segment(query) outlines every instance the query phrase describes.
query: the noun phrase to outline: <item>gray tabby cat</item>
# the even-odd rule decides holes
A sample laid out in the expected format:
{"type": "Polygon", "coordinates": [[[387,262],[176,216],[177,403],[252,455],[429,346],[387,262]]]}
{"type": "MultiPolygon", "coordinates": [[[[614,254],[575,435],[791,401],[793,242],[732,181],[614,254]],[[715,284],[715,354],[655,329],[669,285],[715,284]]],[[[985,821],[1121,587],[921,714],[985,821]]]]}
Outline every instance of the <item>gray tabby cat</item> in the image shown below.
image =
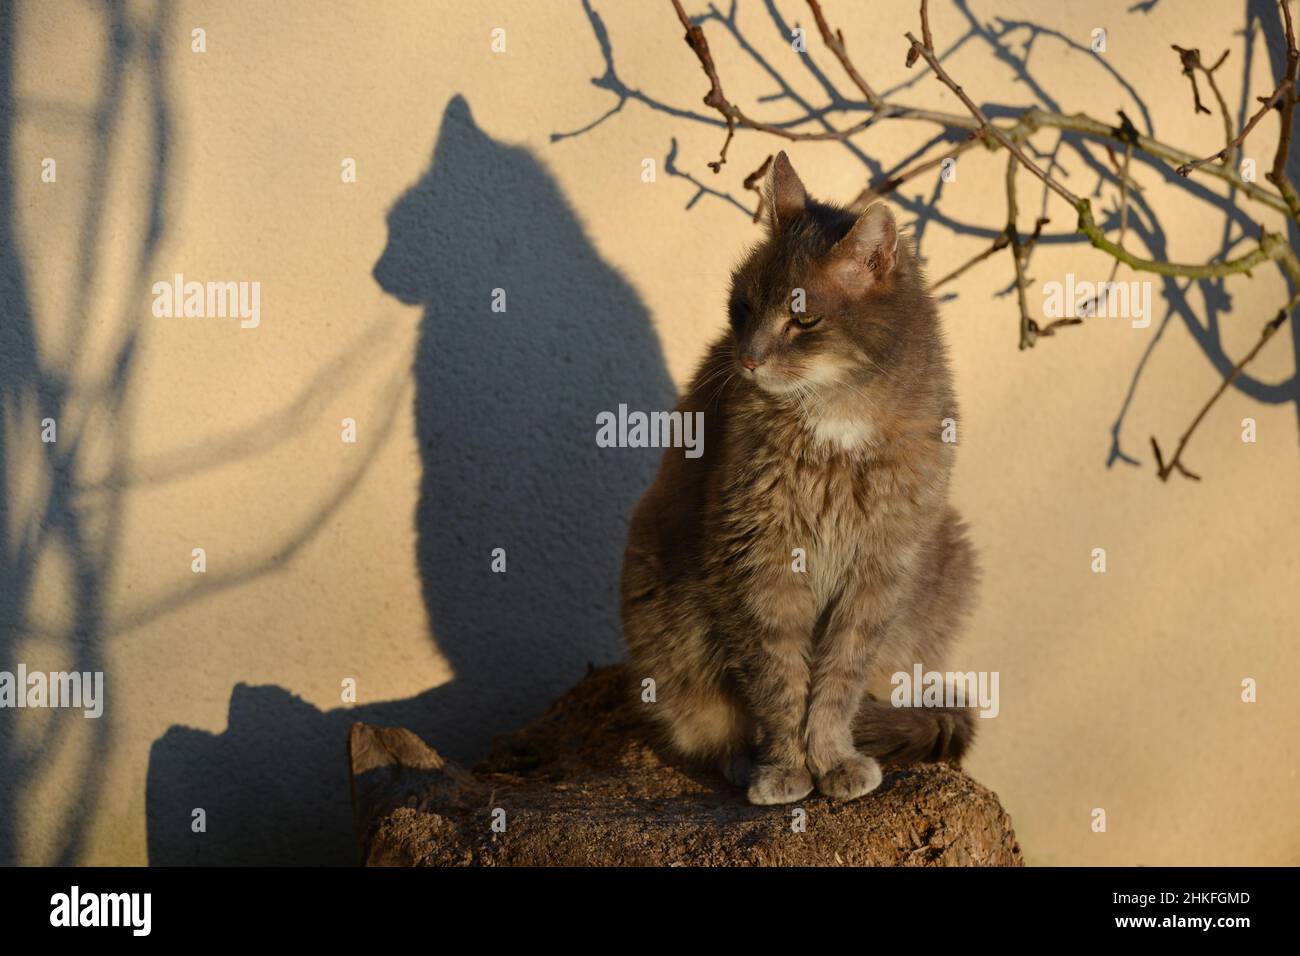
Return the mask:
{"type": "Polygon", "coordinates": [[[946,419],[957,420],[956,404],[937,316],[910,239],[901,238],[888,207],[876,203],[860,215],[810,199],[783,151],[775,157],[765,188],[768,234],[732,274],[729,332],[713,345],[677,407],[684,412],[704,411],[708,440],[703,458],[691,459],[671,448],[632,519],[622,578],[622,615],[636,677],[655,679],[657,701],[650,706],[672,747],[685,756],[713,761],[759,805],[796,801],[816,789],[846,801],[868,793],[881,782],[880,764],[959,758],[973,736],[972,713],[965,709],[896,709],[888,703],[893,672],[943,669],[945,650],[973,602],[977,567],[961,521],[946,499],[955,444],[940,440],[946,419]]]}

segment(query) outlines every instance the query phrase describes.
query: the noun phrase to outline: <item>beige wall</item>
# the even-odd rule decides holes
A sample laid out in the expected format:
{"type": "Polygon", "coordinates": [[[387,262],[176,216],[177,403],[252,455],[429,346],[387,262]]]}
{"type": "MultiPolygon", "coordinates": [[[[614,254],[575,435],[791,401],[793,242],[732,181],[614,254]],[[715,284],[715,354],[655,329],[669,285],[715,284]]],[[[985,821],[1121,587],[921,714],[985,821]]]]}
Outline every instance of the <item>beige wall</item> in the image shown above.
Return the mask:
{"type": "MultiPolygon", "coordinates": [[[[0,711],[0,862],[349,862],[344,732],[352,718],[407,725],[463,759],[620,648],[613,602],[622,515],[653,467],[652,457],[593,448],[594,411],[665,400],[721,327],[726,276],[757,228],[731,203],[664,169],[674,138],[676,170],[749,206],[739,181],[778,144],[742,132],[720,177],[706,169],[722,139],[699,101],[706,87],[667,3],[491,2],[128,4],[117,24],[93,3],[3,2],[8,63],[0,100],[5,134],[0,346],[0,668],[104,670],[108,705],[99,722],[62,712],[0,711]],[[153,317],[151,284],[174,275],[262,283],[262,323],[153,317]],[[487,573],[491,548],[507,548],[508,574],[487,573]],[[58,417],[58,443],[41,445],[39,420],[58,417]],[[510,311],[492,314],[488,295],[505,286],[510,311]],[[358,421],[356,445],[339,440],[343,417],[358,421]],[[57,158],[57,183],[41,183],[42,158],[57,158]],[[206,29],[208,53],[190,52],[192,28],[206,29]],[[207,810],[207,834],[190,833],[194,807],[207,810]],[[357,159],[358,182],[340,182],[343,158],[357,159]],[[507,28],[507,53],[488,49],[496,26],[507,28]],[[207,574],[191,573],[194,547],[207,549],[207,574]],[[657,182],[641,182],[642,158],[657,160],[657,182]],[[344,679],[357,680],[357,705],[340,700],[344,679]]],[[[1003,797],[1034,864],[1300,863],[1297,781],[1297,416],[1293,332],[1285,329],[1209,416],[1186,454],[1204,481],[1155,481],[1148,436],[1171,443],[1286,294],[1273,269],[1230,280],[1210,303],[1199,286],[1166,324],[1172,286],[1156,281],[1152,327],[1098,319],[1019,353],[1006,253],[964,275],[943,306],[964,413],[956,490],[986,567],[981,605],[953,665],[1001,672],[1001,716],[986,722],[969,768],[1003,797]],[[1120,414],[1119,446],[1140,465],[1106,464],[1120,414]],[[1187,331],[1210,307],[1216,324],[1202,343],[1187,331]],[[1258,443],[1240,442],[1242,417],[1258,420],[1258,443]],[[1258,703],[1239,701],[1244,677],[1259,681],[1258,703]],[[1095,547],[1107,549],[1108,573],[1090,572],[1095,547]],[[1090,831],[1094,807],[1107,810],[1107,833],[1090,831]]],[[[971,35],[946,62],[978,101],[1014,107],[1040,101],[1110,120],[1119,107],[1168,142],[1208,152],[1222,141],[1220,117],[1195,116],[1169,42],[1233,52],[1220,75],[1230,105],[1273,87],[1265,40],[1240,36],[1248,5],[1168,0],[1131,14],[1129,0],[1090,4],[973,0],[933,5],[936,42],[945,50],[974,27],[1010,33],[971,35]],[[1039,24],[1024,83],[1012,69],[1030,34],[1015,21],[1039,24]],[[1106,53],[1085,52],[1093,26],[1109,29],[1106,53]]],[[[1003,156],[973,151],[934,207],[936,176],[905,186],[899,216],[926,219],[921,249],[938,276],[983,248],[1004,223],[1003,156]]],[[[763,118],[792,116],[796,103],[758,101],[782,88],[817,105],[825,93],[760,4],[741,2],[736,24],[771,74],[712,21],[706,25],[730,96],[763,118]]],[[[1219,254],[1227,212],[1201,177],[1201,202],[1149,165],[1134,166],[1143,197],[1130,242],[1187,262],[1219,254]]],[[[932,126],[895,121],[858,138],[859,153],[832,142],[788,147],[813,193],[843,201],[932,136],[932,126]]],[[[827,2],[827,13],[878,88],[909,82],[902,56],[917,4],[827,2]]],[[[1108,260],[1076,244],[1044,243],[1033,258],[1030,306],[1041,313],[1043,282],[1107,277],[1108,260]]],[[[1089,166],[1068,146],[1060,152],[1073,190],[1092,195],[1108,160],[1096,146],[1089,166]]],[[[959,112],[955,98],[926,77],[895,98],[959,112]]],[[[1263,171],[1277,124],[1270,116],[1248,146],[1263,171]]],[[[847,95],[851,88],[814,36],[813,61],[847,95]]],[[[1248,203],[1233,236],[1278,216],[1248,203]]],[[[779,0],[785,23],[810,24],[803,4],[779,0]]],[[[1041,201],[1022,176],[1023,228],[1041,201]]],[[[1071,213],[1053,199],[1051,234],[1069,229],[1071,213]]],[[[1109,182],[1094,204],[1114,208],[1109,182]]]]}

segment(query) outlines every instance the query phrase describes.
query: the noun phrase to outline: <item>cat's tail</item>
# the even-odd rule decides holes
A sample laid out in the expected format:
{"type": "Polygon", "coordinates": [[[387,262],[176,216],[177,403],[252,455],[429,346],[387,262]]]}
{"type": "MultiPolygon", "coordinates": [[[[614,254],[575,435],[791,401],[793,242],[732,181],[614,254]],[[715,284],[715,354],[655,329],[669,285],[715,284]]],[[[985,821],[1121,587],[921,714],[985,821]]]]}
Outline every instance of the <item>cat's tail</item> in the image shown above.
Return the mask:
{"type": "Polygon", "coordinates": [[[864,702],[854,726],[855,743],[860,751],[883,763],[905,765],[926,762],[946,762],[958,763],[974,739],[977,719],[976,709],[960,707],[932,707],[906,708],[894,707],[888,702],[869,698],[864,702]]]}

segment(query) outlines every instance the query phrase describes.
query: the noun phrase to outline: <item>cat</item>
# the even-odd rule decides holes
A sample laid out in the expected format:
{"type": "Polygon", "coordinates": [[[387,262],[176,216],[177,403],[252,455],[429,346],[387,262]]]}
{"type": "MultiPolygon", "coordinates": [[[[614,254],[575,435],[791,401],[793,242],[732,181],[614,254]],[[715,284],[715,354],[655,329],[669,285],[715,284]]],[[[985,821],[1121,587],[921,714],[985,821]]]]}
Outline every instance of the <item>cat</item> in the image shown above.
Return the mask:
{"type": "Polygon", "coordinates": [[[732,273],[728,330],[710,349],[677,406],[682,413],[703,411],[709,451],[694,461],[675,448],[665,451],[657,477],[632,514],[621,580],[621,613],[635,677],[655,681],[651,711],[672,749],[687,758],[711,761],[757,805],[794,802],[816,790],[835,800],[854,800],[879,786],[882,762],[958,761],[974,736],[973,712],[966,708],[894,708],[888,703],[892,673],[941,669],[947,646],[973,605],[978,569],[965,525],[947,501],[957,412],[944,341],[913,243],[882,202],[860,213],[811,199],[783,151],[774,158],[764,184],[765,237],[732,273]]]}

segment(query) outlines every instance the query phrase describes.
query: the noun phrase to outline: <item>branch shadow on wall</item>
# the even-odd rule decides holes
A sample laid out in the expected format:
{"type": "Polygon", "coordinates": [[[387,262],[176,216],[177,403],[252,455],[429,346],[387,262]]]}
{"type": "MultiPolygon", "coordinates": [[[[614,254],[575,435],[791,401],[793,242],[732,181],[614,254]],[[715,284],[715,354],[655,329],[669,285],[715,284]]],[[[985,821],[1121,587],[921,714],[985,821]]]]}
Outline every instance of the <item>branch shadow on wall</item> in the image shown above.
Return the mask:
{"type": "MultiPolygon", "coordinates": [[[[20,661],[36,671],[52,665],[82,673],[104,672],[108,661],[106,581],[119,560],[123,509],[121,488],[112,486],[92,501],[80,493],[90,471],[117,479],[124,470],[133,432],[129,395],[141,336],[138,312],[104,306],[98,293],[107,271],[125,267],[130,289],[141,288],[152,267],[165,227],[171,155],[171,107],[165,83],[170,6],[161,4],[135,18],[120,1],[96,5],[103,46],[94,94],[86,108],[57,108],[19,95],[16,84],[20,19],[13,0],[0,0],[0,669],[12,673],[20,661]],[[31,178],[14,167],[20,139],[42,140],[46,122],[70,121],[86,133],[85,161],[72,199],[54,199],[57,178],[47,185],[44,201],[76,212],[68,229],[29,194],[31,178]],[[148,113],[148,162],[143,180],[143,228],[134,236],[110,229],[108,193],[120,152],[130,88],[135,90],[148,113]],[[67,367],[65,355],[42,354],[41,319],[28,286],[28,266],[68,277],[63,314],[69,340],[81,344],[94,328],[99,358],[88,376],[100,389],[90,400],[75,393],[84,386],[67,367]],[[30,612],[43,562],[66,558],[70,570],[61,593],[65,624],[46,632],[34,627],[30,612]],[[32,230],[39,250],[64,249],[68,258],[48,263],[25,252],[18,212],[25,199],[40,224],[32,230]],[[38,421],[54,420],[56,441],[44,442],[38,421]],[[34,476],[35,495],[23,496],[24,477],[34,476]],[[113,255],[105,254],[110,230],[113,255]]],[[[36,859],[61,866],[80,862],[105,794],[97,781],[121,734],[109,707],[99,719],[85,720],[77,710],[51,710],[34,729],[15,713],[0,721],[0,866],[36,859]],[[56,778],[59,798],[46,804],[31,799],[56,778]]]]}
{"type": "MultiPolygon", "coordinates": [[[[454,674],[448,683],[408,699],[369,703],[351,706],[322,711],[278,687],[237,685],[231,696],[227,731],[217,734],[175,726],[153,745],[146,790],[150,863],[351,863],[354,857],[345,750],[347,730],[354,721],[409,728],[452,759],[469,762],[485,753],[492,736],[525,723],[594,664],[622,658],[617,585],[628,514],[658,465],[655,450],[597,448],[595,414],[625,403],[631,408],[671,409],[676,396],[649,315],[632,287],[600,256],[550,174],[527,149],[501,144],[478,127],[465,100],[457,95],[446,106],[429,169],[394,204],[388,215],[389,238],[372,274],[387,294],[422,309],[414,361],[415,423],[422,473],[414,523],[422,591],[433,640],[454,674]],[[191,832],[193,809],[205,810],[207,833],[191,832]],[[494,550],[504,551],[506,572],[493,572],[494,550]]],[[[365,635],[357,635],[359,655],[365,659],[365,635]]]]}

